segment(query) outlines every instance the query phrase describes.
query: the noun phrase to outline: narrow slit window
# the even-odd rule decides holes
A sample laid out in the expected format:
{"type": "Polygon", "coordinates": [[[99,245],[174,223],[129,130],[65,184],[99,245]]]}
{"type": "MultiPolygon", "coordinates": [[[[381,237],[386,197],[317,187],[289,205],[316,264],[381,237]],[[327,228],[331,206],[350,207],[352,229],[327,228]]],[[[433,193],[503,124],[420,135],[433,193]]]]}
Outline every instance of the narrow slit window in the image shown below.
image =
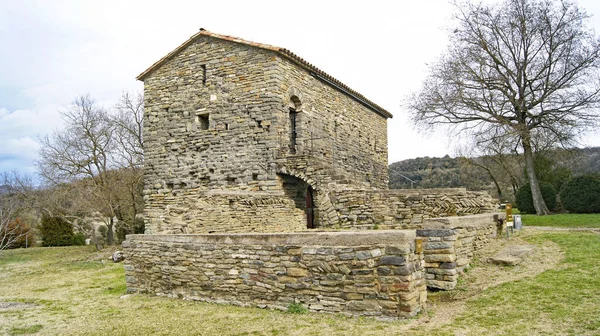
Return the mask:
{"type": "Polygon", "coordinates": [[[290,152],[291,154],[295,154],[296,152],[297,136],[297,112],[294,108],[290,108],[289,116],[290,122],[290,152]]]}
{"type": "Polygon", "coordinates": [[[205,87],[206,86],[207,78],[207,74],[206,65],[201,65],[202,73],[202,83],[205,87]]]}

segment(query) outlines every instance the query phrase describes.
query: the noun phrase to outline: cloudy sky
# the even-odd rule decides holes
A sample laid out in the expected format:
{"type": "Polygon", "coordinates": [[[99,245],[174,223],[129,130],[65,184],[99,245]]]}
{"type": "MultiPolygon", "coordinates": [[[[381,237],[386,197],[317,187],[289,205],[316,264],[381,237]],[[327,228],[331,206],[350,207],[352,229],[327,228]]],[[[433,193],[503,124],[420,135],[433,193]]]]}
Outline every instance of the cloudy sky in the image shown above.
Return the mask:
{"type": "MultiPolygon", "coordinates": [[[[417,89],[427,72],[427,64],[436,60],[446,45],[446,29],[450,24],[452,6],[445,0],[409,1],[260,1],[138,1],[0,0],[0,172],[14,170],[26,173],[35,173],[34,161],[39,147],[38,139],[61,126],[59,111],[69,105],[77,96],[88,93],[100,103],[107,106],[114,104],[123,91],[141,91],[143,86],[134,78],[156,61],[194,34],[202,27],[213,32],[241,37],[245,39],[284,47],[289,49],[393,113],[394,117],[388,124],[390,162],[421,156],[441,156],[453,153],[452,141],[441,135],[423,136],[413,130],[401,105],[404,98],[417,89]]],[[[580,6],[595,16],[592,21],[596,31],[600,33],[600,0],[579,0],[580,6]]],[[[584,144],[600,146],[600,134],[584,139],[584,144]]]]}

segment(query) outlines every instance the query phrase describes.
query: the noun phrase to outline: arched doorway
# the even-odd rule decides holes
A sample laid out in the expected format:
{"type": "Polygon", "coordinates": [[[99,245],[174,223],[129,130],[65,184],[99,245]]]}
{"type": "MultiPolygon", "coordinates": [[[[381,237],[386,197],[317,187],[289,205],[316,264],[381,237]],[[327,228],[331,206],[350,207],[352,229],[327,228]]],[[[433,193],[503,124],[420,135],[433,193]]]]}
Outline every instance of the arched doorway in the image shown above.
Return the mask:
{"type": "Polygon", "coordinates": [[[296,208],[304,212],[306,220],[306,228],[312,229],[317,227],[316,209],[314,205],[315,191],[313,187],[303,180],[295,176],[278,172],[277,176],[284,193],[289,199],[293,200],[296,208]]]}

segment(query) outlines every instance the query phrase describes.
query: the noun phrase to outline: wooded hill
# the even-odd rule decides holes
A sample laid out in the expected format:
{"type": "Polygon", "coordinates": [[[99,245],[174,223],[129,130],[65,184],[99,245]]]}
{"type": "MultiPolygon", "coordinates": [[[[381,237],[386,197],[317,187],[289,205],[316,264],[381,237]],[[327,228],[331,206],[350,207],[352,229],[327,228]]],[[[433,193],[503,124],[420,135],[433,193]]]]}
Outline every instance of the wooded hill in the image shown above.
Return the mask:
{"type": "MultiPolygon", "coordinates": [[[[473,158],[467,158],[461,157],[453,158],[447,155],[443,157],[422,157],[395,162],[389,165],[389,187],[393,189],[408,189],[412,187],[419,188],[465,187],[470,190],[488,190],[492,196],[498,196],[498,189],[502,190],[502,199],[511,200],[515,191],[525,181],[524,168],[521,155],[508,154],[500,156],[489,156],[473,158]]],[[[562,183],[571,176],[594,173],[600,173],[600,147],[578,149],[557,149],[538,153],[536,164],[540,180],[551,183],[558,189],[562,183]]]]}

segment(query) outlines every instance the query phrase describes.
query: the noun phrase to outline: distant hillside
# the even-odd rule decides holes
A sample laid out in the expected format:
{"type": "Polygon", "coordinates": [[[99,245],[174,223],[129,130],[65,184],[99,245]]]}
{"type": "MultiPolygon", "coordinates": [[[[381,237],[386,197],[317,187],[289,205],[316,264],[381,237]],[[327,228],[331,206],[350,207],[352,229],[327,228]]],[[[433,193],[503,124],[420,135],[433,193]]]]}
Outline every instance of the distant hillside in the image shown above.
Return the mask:
{"type": "MultiPolygon", "coordinates": [[[[513,192],[516,185],[521,184],[524,179],[521,158],[515,155],[509,155],[504,159],[508,162],[507,167],[495,167],[489,172],[471,163],[475,162],[484,163],[489,167],[494,158],[488,157],[476,158],[471,162],[464,158],[452,158],[447,155],[441,158],[433,157],[423,157],[395,162],[389,165],[389,187],[393,189],[410,188],[431,188],[454,187],[464,187],[470,190],[488,190],[493,195],[497,195],[497,188],[492,178],[492,174],[505,195],[513,192]]],[[[554,150],[542,154],[555,162],[555,166],[569,170],[575,175],[594,173],[600,173],[600,147],[565,150],[554,150]]]]}
{"type": "Polygon", "coordinates": [[[411,188],[411,185],[416,188],[466,187],[471,190],[482,190],[487,188],[492,181],[483,169],[465,164],[464,160],[460,158],[452,158],[447,155],[441,158],[433,157],[423,157],[396,162],[389,165],[389,187],[393,189],[398,189],[411,188]]]}

